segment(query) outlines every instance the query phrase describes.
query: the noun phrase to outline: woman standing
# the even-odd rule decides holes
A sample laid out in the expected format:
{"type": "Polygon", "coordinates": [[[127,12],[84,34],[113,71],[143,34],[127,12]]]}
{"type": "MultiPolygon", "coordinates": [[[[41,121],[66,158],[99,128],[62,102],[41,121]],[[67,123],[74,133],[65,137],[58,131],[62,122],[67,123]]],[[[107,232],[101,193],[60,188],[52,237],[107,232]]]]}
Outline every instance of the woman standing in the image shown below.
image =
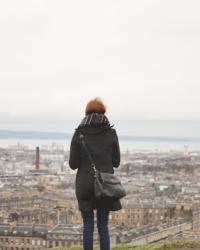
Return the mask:
{"type": "Polygon", "coordinates": [[[100,98],[95,98],[87,103],[85,111],[85,116],[75,131],[71,141],[69,161],[69,165],[71,169],[77,169],[75,191],[78,202],[79,209],[83,220],[83,244],[84,250],[93,250],[94,213],[95,208],[97,212],[97,225],[100,242],[100,250],[110,250],[110,240],[108,226],[109,216],[109,212],[119,210],[122,208],[120,200],[111,201],[105,199],[96,199],[94,196],[94,188],[93,190],[94,180],[93,174],[91,171],[91,165],[87,153],[82,145],[79,137],[80,133],[84,134],[87,147],[96,164],[97,169],[103,172],[114,173],[114,168],[119,167],[120,161],[120,151],[118,137],[115,129],[111,126],[107,117],[105,114],[106,110],[106,107],[100,98]]]}

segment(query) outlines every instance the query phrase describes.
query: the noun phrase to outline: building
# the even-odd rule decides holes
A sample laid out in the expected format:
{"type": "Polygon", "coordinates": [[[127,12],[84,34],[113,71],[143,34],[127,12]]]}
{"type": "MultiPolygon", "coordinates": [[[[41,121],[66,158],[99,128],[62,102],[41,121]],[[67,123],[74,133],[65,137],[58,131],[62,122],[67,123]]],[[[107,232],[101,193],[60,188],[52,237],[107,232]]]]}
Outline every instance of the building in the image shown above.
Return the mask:
{"type": "Polygon", "coordinates": [[[0,223],[0,249],[3,250],[35,250],[42,249],[46,246],[47,242],[46,241],[47,227],[46,225],[38,224],[18,224],[14,223],[12,224],[4,223],[0,223]]]}

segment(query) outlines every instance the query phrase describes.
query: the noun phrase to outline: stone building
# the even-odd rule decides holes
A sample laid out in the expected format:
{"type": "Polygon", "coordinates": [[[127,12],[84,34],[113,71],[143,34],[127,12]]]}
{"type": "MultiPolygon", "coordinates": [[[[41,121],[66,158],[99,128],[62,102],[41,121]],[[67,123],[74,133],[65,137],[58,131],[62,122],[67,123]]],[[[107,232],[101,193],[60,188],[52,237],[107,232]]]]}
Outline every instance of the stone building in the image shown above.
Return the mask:
{"type": "Polygon", "coordinates": [[[121,210],[115,212],[110,215],[110,224],[118,226],[128,227],[139,226],[150,224],[157,224],[161,223],[165,219],[167,212],[167,208],[161,205],[157,204],[146,204],[142,203],[142,204],[129,203],[124,206],[121,210]]]}
{"type": "Polygon", "coordinates": [[[30,189],[31,194],[23,193],[18,193],[17,196],[15,192],[15,194],[11,193],[3,195],[0,197],[0,210],[10,210],[14,208],[24,208],[37,207],[42,201],[40,194],[34,194],[30,189]]]}
{"type": "Polygon", "coordinates": [[[47,246],[48,248],[61,246],[64,247],[68,247],[81,244],[82,240],[82,227],[79,225],[74,225],[58,224],[60,225],[56,225],[47,235],[47,246]]]}
{"type": "Polygon", "coordinates": [[[22,224],[18,224],[14,223],[12,224],[4,223],[0,223],[0,249],[3,250],[35,250],[42,249],[47,246],[46,245],[46,235],[48,231],[46,225],[22,224]]]}

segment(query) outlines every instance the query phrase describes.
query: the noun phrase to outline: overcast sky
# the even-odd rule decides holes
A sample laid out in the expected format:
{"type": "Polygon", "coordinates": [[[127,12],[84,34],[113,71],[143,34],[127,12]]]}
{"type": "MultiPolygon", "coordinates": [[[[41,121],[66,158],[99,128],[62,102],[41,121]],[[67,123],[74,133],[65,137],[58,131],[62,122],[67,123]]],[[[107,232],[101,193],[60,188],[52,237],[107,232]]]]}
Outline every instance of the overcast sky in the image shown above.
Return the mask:
{"type": "Polygon", "coordinates": [[[108,107],[107,116],[120,134],[141,135],[155,135],[200,136],[200,4],[200,0],[128,0],[84,0],[75,0],[71,1],[61,0],[8,0],[0,2],[0,129],[53,131],[72,132],[84,115],[85,105],[92,98],[97,96],[101,97],[108,107]]]}

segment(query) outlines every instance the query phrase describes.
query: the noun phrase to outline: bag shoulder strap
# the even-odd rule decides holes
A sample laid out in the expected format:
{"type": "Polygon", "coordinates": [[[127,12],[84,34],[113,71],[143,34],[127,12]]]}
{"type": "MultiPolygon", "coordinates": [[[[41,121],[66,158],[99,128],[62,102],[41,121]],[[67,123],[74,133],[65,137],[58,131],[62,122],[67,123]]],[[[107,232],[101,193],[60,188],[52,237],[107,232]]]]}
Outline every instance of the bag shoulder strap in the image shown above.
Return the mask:
{"type": "Polygon", "coordinates": [[[94,171],[95,174],[97,170],[93,159],[90,153],[89,152],[89,151],[85,143],[84,139],[84,135],[82,134],[80,134],[79,137],[81,140],[83,146],[87,154],[91,164],[92,168],[94,171]]]}

